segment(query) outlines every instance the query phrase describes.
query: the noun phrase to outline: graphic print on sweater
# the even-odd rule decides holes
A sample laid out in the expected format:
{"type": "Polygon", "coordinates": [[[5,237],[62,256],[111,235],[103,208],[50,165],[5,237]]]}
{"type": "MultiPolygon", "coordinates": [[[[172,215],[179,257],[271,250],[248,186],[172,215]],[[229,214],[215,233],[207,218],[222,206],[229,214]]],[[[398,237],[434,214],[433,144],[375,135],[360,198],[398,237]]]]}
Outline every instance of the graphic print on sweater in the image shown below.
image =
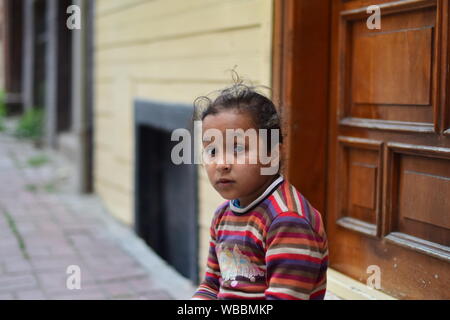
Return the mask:
{"type": "Polygon", "coordinates": [[[265,272],[261,269],[251,262],[250,258],[243,254],[235,243],[233,250],[227,247],[223,244],[221,244],[218,249],[218,256],[222,279],[224,281],[232,281],[230,286],[234,287],[238,285],[237,277],[243,277],[248,279],[252,282],[255,282],[257,276],[265,276],[265,272]]]}

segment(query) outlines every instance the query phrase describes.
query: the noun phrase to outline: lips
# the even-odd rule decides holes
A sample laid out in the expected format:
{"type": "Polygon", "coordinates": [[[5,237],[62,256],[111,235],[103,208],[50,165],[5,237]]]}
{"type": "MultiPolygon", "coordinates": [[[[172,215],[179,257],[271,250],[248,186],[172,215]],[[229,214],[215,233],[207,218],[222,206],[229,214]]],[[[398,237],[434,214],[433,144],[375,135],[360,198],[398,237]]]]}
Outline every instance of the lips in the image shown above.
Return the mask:
{"type": "Polygon", "coordinates": [[[230,179],[225,179],[223,178],[216,181],[216,183],[217,185],[222,186],[227,186],[232,184],[236,181],[234,181],[230,179]]]}

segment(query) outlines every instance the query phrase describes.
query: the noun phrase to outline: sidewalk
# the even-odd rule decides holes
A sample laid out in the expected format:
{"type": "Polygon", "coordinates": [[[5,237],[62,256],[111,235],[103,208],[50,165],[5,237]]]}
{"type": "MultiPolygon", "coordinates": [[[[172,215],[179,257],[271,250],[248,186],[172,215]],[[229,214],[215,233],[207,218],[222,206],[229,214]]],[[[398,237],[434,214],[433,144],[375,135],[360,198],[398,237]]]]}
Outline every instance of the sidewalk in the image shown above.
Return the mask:
{"type": "Polygon", "coordinates": [[[94,195],[83,196],[72,192],[71,168],[61,156],[52,150],[37,150],[28,143],[20,142],[9,136],[0,133],[0,300],[13,299],[189,299],[195,288],[150,250],[134,233],[130,228],[119,223],[105,210],[99,198],[94,195]],[[81,273],[81,289],[68,290],[66,282],[71,275],[67,273],[67,268],[72,265],[79,266],[81,273]]]}

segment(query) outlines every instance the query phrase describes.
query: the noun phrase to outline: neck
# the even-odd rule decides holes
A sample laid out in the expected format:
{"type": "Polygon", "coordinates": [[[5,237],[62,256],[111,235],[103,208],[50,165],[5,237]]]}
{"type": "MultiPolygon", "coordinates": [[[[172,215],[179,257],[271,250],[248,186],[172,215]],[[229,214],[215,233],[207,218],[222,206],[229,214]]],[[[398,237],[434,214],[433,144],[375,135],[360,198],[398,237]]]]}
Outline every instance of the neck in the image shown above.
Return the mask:
{"type": "Polygon", "coordinates": [[[238,198],[240,206],[242,207],[246,207],[247,206],[260,196],[278,177],[279,176],[277,173],[276,175],[268,177],[267,181],[257,190],[253,193],[245,197],[238,198]]]}

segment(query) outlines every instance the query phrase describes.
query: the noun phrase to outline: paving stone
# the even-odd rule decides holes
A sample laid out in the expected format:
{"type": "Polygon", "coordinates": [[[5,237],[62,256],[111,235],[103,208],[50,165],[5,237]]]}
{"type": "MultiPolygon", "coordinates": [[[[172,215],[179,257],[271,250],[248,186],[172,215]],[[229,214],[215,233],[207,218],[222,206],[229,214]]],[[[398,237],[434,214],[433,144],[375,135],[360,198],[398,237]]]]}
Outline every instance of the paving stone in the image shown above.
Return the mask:
{"type": "Polygon", "coordinates": [[[20,256],[18,257],[11,257],[3,262],[3,269],[5,273],[21,273],[30,272],[33,270],[33,266],[30,263],[30,261],[20,256]]]}
{"type": "Polygon", "coordinates": [[[127,270],[116,269],[106,268],[99,270],[95,273],[95,277],[97,281],[101,282],[114,281],[120,281],[128,279],[138,278],[143,276],[147,274],[146,273],[143,269],[138,268],[134,269],[125,269],[127,270]]]}
{"type": "Polygon", "coordinates": [[[27,247],[27,252],[28,256],[32,259],[46,257],[51,257],[51,252],[49,248],[44,247],[40,246],[41,247],[27,247]]]}
{"type": "Polygon", "coordinates": [[[14,233],[10,232],[7,234],[2,234],[2,241],[0,244],[0,249],[2,253],[4,251],[2,250],[7,250],[12,248],[16,248],[18,244],[18,240],[17,239],[13,234],[14,233]]]}
{"type": "Polygon", "coordinates": [[[82,287],[81,289],[68,290],[56,292],[48,292],[49,299],[54,300],[107,300],[107,294],[103,293],[101,289],[97,287],[85,288],[82,287]]]}
{"type": "Polygon", "coordinates": [[[119,229],[110,227],[116,222],[96,195],[77,195],[72,188],[71,176],[64,180],[60,177],[73,171],[68,163],[51,150],[44,150],[52,161],[39,168],[28,167],[27,162],[29,158],[45,152],[0,133],[0,149],[7,151],[0,153],[0,181],[8,181],[8,184],[0,184],[0,299],[40,300],[45,299],[112,299],[116,300],[137,299],[171,299],[178,294],[180,286],[175,286],[173,295],[166,287],[162,288],[160,284],[166,281],[173,283],[174,279],[166,279],[155,272],[149,269],[148,265],[164,266],[148,260],[156,257],[148,247],[140,247],[141,241],[131,230],[124,241],[123,235],[117,233],[119,229]],[[81,269],[81,290],[69,290],[66,283],[69,276],[66,269],[70,265],[78,265],[81,269]],[[27,190],[29,185],[43,186],[50,181],[62,181],[53,194],[38,189],[35,193],[27,190]],[[2,210],[6,210],[16,225],[16,231],[13,232],[2,210]],[[141,256],[144,251],[149,254],[145,264],[141,256]],[[25,248],[19,248],[19,240],[24,242],[25,248]],[[133,246],[138,244],[140,249],[132,250],[133,246]]]}
{"type": "Polygon", "coordinates": [[[45,300],[47,299],[46,296],[42,290],[26,290],[24,291],[19,291],[15,293],[15,294],[19,300],[45,300]]]}
{"type": "Polygon", "coordinates": [[[0,278],[0,293],[5,293],[12,292],[24,289],[33,289],[37,287],[37,283],[36,279],[32,274],[14,275],[3,274],[0,278]]]}
{"type": "Polygon", "coordinates": [[[25,256],[22,250],[17,243],[14,247],[0,247],[1,256],[0,257],[0,262],[9,259],[13,259],[25,256]]]}
{"type": "Polygon", "coordinates": [[[13,294],[9,293],[0,293],[0,300],[15,300],[15,296],[14,298],[13,294]]]}
{"type": "Polygon", "coordinates": [[[140,295],[142,297],[144,297],[149,300],[172,300],[174,299],[170,294],[163,290],[151,290],[153,291],[149,291],[140,295]]]}
{"type": "Polygon", "coordinates": [[[36,232],[37,228],[34,222],[29,220],[28,221],[24,221],[18,225],[18,227],[19,231],[22,236],[25,236],[32,233],[36,232]]]}
{"type": "Polygon", "coordinates": [[[132,298],[130,297],[136,298],[136,294],[134,291],[127,282],[115,282],[117,283],[112,282],[114,283],[105,283],[101,285],[101,287],[106,294],[108,298],[113,299],[123,299],[132,298]]]}
{"type": "Polygon", "coordinates": [[[52,257],[41,257],[32,259],[31,263],[35,271],[37,271],[41,273],[45,273],[45,271],[63,270],[67,270],[68,266],[75,265],[79,265],[82,270],[88,267],[84,267],[85,264],[80,257],[76,255],[68,256],[63,258],[51,256],[52,257]]]}

